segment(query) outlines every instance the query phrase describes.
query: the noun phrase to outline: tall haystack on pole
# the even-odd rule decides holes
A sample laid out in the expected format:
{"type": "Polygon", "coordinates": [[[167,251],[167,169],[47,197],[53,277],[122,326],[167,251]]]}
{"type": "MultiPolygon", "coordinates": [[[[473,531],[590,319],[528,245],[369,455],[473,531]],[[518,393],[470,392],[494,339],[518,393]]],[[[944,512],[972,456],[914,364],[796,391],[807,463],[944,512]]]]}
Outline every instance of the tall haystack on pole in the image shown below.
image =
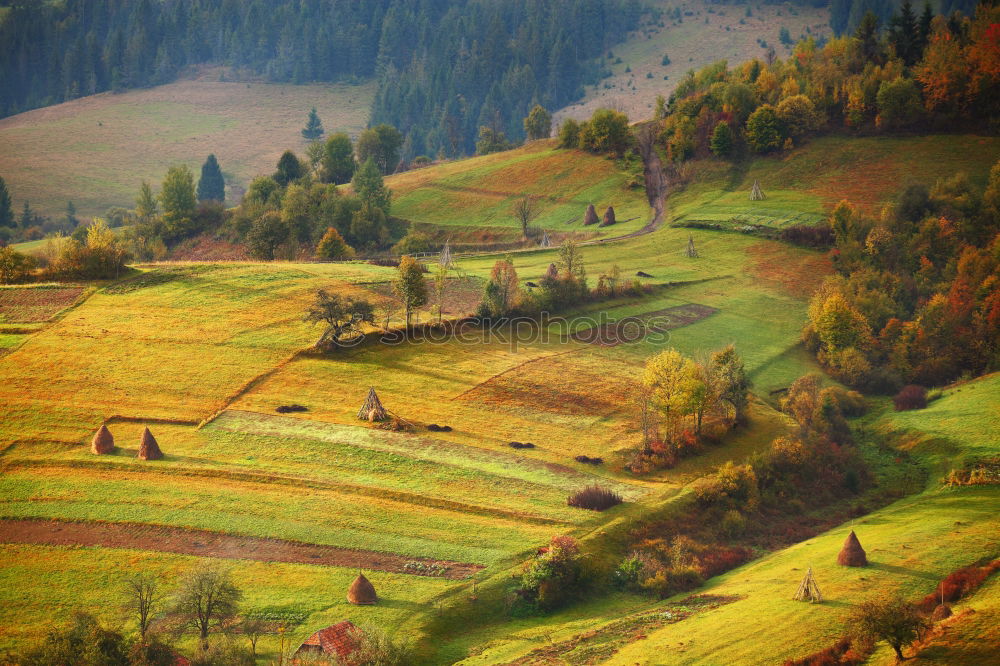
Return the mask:
{"type": "Polygon", "coordinates": [[[374,387],[371,387],[365,401],[358,413],[358,419],[372,422],[380,422],[388,419],[388,415],[376,393],[374,387]]]}
{"type": "Polygon", "coordinates": [[[593,204],[589,204],[585,214],[583,224],[586,226],[597,224],[599,221],[595,208],[593,204]]]}
{"type": "Polygon", "coordinates": [[[91,452],[96,455],[107,454],[113,451],[115,447],[113,436],[106,425],[102,425],[96,432],[92,440],[91,448],[91,452]]]}
{"type": "Polygon", "coordinates": [[[799,587],[793,599],[797,601],[808,601],[812,603],[820,603],[823,601],[821,592],[813,576],[811,567],[809,567],[806,574],[799,587]]]}
{"type": "Polygon", "coordinates": [[[450,239],[448,239],[445,244],[443,248],[439,257],[439,264],[446,268],[450,268],[452,264],[452,257],[450,247],[450,239]]]}
{"type": "Polygon", "coordinates": [[[350,586],[347,593],[347,599],[351,604],[358,605],[374,605],[377,601],[377,593],[372,583],[360,572],[350,586]]]}
{"type": "Polygon", "coordinates": [[[760,201],[765,199],[764,193],[762,191],[757,180],[755,180],[750,193],[750,201],[760,201]]]}
{"type": "Polygon", "coordinates": [[[136,457],[142,460],[161,460],[164,456],[156,441],[148,427],[145,427],[142,435],[139,448],[136,457]]]}
{"type": "Polygon", "coordinates": [[[612,206],[609,206],[606,211],[604,215],[603,220],[599,226],[602,227],[610,226],[616,224],[616,219],[615,212],[612,206]]]}
{"type": "Polygon", "coordinates": [[[866,553],[862,547],[854,531],[852,530],[846,540],[838,556],[837,563],[843,566],[860,567],[867,566],[868,563],[866,553]]]}
{"type": "Polygon", "coordinates": [[[692,235],[689,235],[689,241],[687,246],[686,253],[689,258],[698,258],[698,253],[695,247],[692,235]]]}

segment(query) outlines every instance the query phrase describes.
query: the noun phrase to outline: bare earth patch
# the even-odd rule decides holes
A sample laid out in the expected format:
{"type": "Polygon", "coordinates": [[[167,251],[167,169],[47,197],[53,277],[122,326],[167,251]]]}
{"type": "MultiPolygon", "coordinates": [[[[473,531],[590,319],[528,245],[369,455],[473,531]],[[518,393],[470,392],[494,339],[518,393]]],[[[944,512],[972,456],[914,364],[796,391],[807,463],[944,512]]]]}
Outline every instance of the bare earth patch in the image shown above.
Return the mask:
{"type": "Polygon", "coordinates": [[[95,523],[21,519],[0,519],[0,542],[64,546],[83,546],[142,550],[221,558],[294,563],[342,567],[357,567],[386,572],[436,576],[451,579],[463,579],[485,568],[479,565],[406,556],[372,551],[347,549],[275,539],[230,535],[208,531],[128,523],[95,523]]]}
{"type": "Polygon", "coordinates": [[[14,287],[0,289],[0,322],[21,323],[38,323],[47,321],[64,309],[74,304],[83,292],[84,287],[14,287]]]}

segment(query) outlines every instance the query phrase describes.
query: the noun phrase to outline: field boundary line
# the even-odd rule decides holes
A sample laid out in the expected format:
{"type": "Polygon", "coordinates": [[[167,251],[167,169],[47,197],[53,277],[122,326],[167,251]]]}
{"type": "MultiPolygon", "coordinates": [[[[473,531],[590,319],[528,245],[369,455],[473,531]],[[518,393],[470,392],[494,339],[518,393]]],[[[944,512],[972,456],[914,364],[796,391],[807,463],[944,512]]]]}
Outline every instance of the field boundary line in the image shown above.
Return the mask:
{"type": "Polygon", "coordinates": [[[515,371],[529,364],[572,353],[584,351],[587,347],[583,347],[529,359],[502,371],[490,377],[470,388],[458,395],[451,398],[451,401],[458,400],[488,383],[504,375],[515,371]]]}
{"type": "Polygon", "coordinates": [[[125,472],[172,477],[184,476],[211,479],[219,479],[241,483],[271,484],[313,489],[390,501],[464,514],[470,514],[538,525],[572,525],[569,521],[495,507],[471,504],[398,490],[322,480],[283,474],[270,474],[229,469],[166,467],[154,468],[143,466],[91,460],[62,461],[39,459],[11,460],[0,467],[4,473],[18,469],[42,469],[87,470],[107,472],[125,472]]]}

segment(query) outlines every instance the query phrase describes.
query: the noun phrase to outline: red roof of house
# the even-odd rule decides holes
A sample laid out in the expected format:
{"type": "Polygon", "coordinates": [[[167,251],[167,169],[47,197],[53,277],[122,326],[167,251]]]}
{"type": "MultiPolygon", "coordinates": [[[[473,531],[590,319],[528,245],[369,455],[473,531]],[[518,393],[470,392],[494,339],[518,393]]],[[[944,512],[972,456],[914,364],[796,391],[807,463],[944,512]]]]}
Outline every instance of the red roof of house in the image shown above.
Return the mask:
{"type": "Polygon", "coordinates": [[[351,621],[343,621],[313,633],[299,648],[300,651],[307,646],[318,647],[326,654],[335,655],[341,658],[346,657],[357,649],[357,628],[351,621]]]}

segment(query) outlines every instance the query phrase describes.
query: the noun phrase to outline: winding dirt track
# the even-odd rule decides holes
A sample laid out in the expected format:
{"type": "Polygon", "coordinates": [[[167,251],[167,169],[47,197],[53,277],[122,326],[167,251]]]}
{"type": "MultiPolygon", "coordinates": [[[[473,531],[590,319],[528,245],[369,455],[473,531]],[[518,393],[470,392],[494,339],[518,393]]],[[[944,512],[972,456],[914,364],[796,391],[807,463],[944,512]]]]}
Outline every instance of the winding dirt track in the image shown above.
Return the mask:
{"type": "Polygon", "coordinates": [[[397,555],[372,551],[347,549],[277,539],[230,535],[200,530],[130,523],[77,522],[27,519],[0,519],[0,543],[11,543],[60,546],[91,546],[152,551],[221,558],[345,567],[357,567],[386,572],[431,575],[457,580],[466,578],[484,568],[480,565],[397,555]],[[418,563],[425,566],[412,569],[404,567],[408,563],[418,563]]]}

